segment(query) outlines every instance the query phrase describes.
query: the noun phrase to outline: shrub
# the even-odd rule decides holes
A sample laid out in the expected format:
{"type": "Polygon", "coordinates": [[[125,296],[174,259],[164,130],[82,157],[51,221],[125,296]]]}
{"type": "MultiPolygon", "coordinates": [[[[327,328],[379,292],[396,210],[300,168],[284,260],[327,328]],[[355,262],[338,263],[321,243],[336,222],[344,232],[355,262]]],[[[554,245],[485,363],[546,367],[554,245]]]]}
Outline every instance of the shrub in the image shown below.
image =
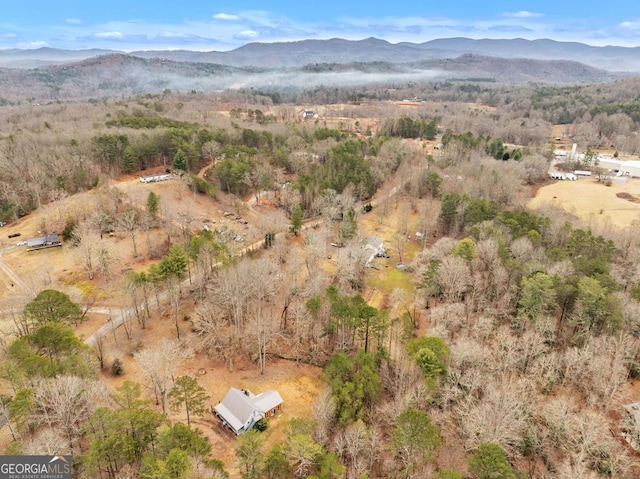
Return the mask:
{"type": "Polygon", "coordinates": [[[265,418],[262,418],[256,422],[254,426],[255,429],[261,432],[265,431],[267,429],[268,425],[268,424],[265,418]]]}
{"type": "Polygon", "coordinates": [[[74,231],[77,225],[77,224],[76,220],[72,218],[68,218],[66,222],[65,226],[61,234],[62,239],[66,242],[71,240],[74,239],[74,231]]]}
{"type": "Polygon", "coordinates": [[[118,376],[124,374],[124,370],[122,362],[119,358],[115,358],[111,366],[111,371],[113,375],[118,376]]]}

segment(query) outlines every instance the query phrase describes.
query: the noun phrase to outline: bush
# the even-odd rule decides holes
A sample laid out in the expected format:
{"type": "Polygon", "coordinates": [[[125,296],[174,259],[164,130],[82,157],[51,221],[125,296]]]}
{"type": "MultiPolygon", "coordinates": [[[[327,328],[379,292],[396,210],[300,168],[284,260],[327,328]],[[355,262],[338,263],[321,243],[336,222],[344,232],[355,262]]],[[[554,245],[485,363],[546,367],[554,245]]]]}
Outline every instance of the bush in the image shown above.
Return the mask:
{"type": "Polygon", "coordinates": [[[268,424],[265,418],[261,418],[260,420],[255,423],[254,428],[259,431],[262,432],[266,430],[268,426],[268,424]]]}
{"type": "Polygon", "coordinates": [[[119,358],[115,358],[111,366],[111,371],[113,375],[118,376],[124,374],[124,370],[122,362],[119,358]]]}
{"type": "Polygon", "coordinates": [[[67,242],[73,239],[74,239],[74,231],[77,225],[77,224],[76,220],[72,218],[68,218],[66,222],[65,226],[61,234],[63,241],[67,242]]]}
{"type": "Polygon", "coordinates": [[[191,178],[191,184],[193,189],[198,193],[207,195],[213,198],[215,198],[217,194],[217,190],[215,186],[207,181],[194,175],[191,178]]]}

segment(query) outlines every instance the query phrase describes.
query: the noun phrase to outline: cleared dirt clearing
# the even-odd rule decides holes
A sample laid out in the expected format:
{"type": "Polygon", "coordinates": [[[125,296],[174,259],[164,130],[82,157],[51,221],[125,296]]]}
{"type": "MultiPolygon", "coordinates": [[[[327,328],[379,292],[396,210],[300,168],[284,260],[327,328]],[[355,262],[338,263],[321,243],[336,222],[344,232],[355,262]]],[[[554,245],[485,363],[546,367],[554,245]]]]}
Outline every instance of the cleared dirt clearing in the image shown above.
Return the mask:
{"type": "Polygon", "coordinates": [[[603,227],[610,226],[621,229],[627,229],[634,220],[640,220],[640,203],[629,200],[640,198],[640,180],[631,179],[624,183],[615,182],[608,187],[594,179],[581,179],[577,181],[559,181],[539,189],[535,197],[527,205],[534,210],[548,205],[560,207],[580,218],[587,223],[603,227]]]}

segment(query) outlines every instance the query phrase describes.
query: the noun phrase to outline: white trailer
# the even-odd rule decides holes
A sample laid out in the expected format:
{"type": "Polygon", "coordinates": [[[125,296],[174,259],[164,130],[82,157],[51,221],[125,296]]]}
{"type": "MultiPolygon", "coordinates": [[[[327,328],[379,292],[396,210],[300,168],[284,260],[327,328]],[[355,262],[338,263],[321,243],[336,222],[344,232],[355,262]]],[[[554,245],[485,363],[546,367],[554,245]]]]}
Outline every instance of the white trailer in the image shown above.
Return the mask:
{"type": "Polygon", "coordinates": [[[140,182],[143,183],[149,183],[168,180],[170,179],[170,174],[161,174],[157,175],[154,175],[142,177],[140,177],[140,182]]]}

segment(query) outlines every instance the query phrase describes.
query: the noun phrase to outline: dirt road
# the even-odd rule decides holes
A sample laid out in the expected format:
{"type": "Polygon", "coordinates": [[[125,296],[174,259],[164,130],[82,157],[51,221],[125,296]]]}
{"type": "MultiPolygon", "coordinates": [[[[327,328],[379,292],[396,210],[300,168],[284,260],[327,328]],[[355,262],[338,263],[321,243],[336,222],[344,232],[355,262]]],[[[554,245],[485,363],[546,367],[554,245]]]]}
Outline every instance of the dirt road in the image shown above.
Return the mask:
{"type": "Polygon", "coordinates": [[[35,294],[27,284],[6,264],[2,258],[3,253],[17,247],[15,246],[9,246],[0,250],[0,268],[9,278],[11,282],[12,287],[16,288],[16,291],[20,291],[28,296],[34,296],[35,294]]]}

